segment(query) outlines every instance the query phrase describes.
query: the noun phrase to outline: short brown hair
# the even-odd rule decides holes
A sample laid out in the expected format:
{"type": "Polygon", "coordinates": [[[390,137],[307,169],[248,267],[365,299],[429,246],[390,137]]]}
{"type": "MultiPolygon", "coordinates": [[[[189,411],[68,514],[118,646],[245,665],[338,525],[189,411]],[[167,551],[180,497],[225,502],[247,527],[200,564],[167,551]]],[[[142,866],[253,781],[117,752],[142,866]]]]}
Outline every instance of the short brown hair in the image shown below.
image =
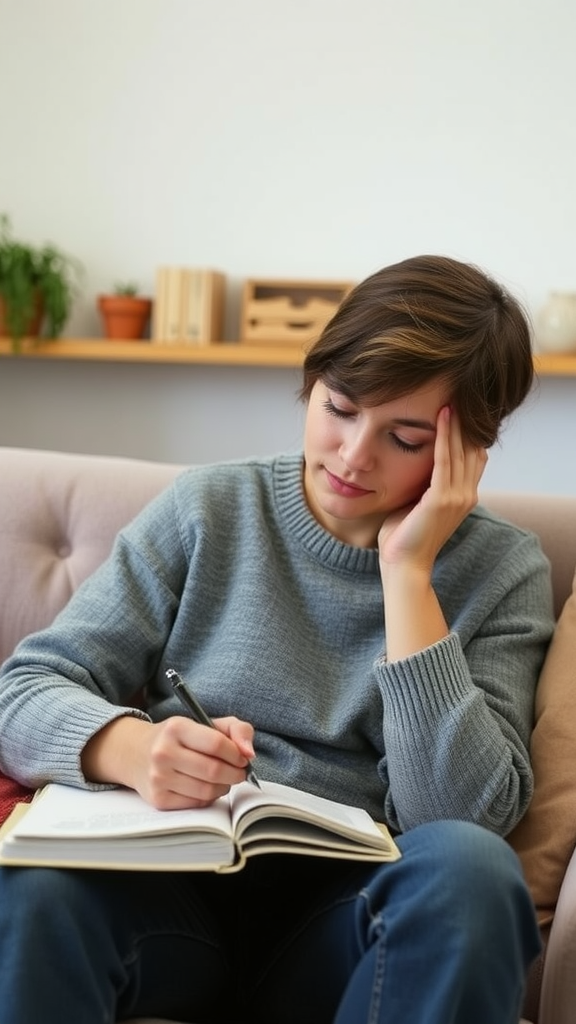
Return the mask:
{"type": "Polygon", "coordinates": [[[356,403],[374,405],[405,395],[436,377],[445,380],[451,392],[451,401],[460,416],[464,434],[473,444],[487,448],[496,441],[502,420],[523,402],[534,380],[529,319],[519,303],[502,286],[477,267],[447,257],[421,255],[384,268],[364,280],[348,294],[305,358],[301,398],[307,401],[315,382],[319,380],[356,403]]]}

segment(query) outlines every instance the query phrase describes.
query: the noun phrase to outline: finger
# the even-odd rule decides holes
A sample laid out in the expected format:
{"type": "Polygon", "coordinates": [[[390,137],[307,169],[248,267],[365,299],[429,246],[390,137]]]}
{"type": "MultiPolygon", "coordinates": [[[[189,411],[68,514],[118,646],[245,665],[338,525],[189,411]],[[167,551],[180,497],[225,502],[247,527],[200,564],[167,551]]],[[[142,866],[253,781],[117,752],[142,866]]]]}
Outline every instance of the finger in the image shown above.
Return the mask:
{"type": "Polygon", "coordinates": [[[206,806],[229,791],[230,787],[244,779],[245,771],[241,769],[233,769],[196,752],[187,751],[185,758],[173,763],[168,763],[161,759],[152,759],[145,778],[138,789],[149,802],[159,809],[174,809],[178,807],[206,806]]]}
{"type": "MultiPolygon", "coordinates": [[[[216,760],[221,761],[235,768],[245,768],[247,759],[246,755],[242,752],[234,738],[234,724],[239,720],[231,718],[214,720],[214,727],[199,724],[185,717],[179,719],[182,725],[179,729],[178,738],[183,747],[195,752],[204,754],[216,760]]],[[[179,720],[176,715],[171,721],[179,720]]],[[[246,722],[247,729],[252,729],[246,722]]]]}
{"type": "Polygon", "coordinates": [[[207,807],[229,792],[233,784],[216,784],[181,773],[175,773],[171,777],[167,786],[157,789],[153,795],[153,805],[162,810],[207,807]]]}
{"type": "Polygon", "coordinates": [[[436,423],[436,434],[434,448],[434,463],[431,478],[431,485],[440,487],[441,494],[450,484],[451,475],[450,456],[450,409],[447,405],[439,410],[436,423]]]}
{"type": "MultiPolygon", "coordinates": [[[[174,773],[214,785],[228,787],[242,780],[247,762],[237,745],[218,729],[198,724],[187,717],[173,716],[158,726],[151,752],[149,773],[153,787],[175,788],[170,776],[174,773]]],[[[190,793],[188,786],[184,791],[190,793]]]]}
{"type": "Polygon", "coordinates": [[[466,476],[467,467],[466,450],[463,438],[460,418],[455,409],[449,410],[449,438],[450,458],[451,484],[456,488],[461,486],[466,476]]]}
{"type": "Polygon", "coordinates": [[[461,488],[464,497],[468,496],[472,501],[476,496],[477,486],[485,468],[488,456],[484,448],[475,446],[467,442],[463,436],[460,417],[455,410],[451,410],[450,417],[450,447],[451,481],[454,489],[461,488]]]}
{"type": "Polygon", "coordinates": [[[150,784],[155,792],[170,793],[204,805],[223,795],[234,785],[243,781],[245,777],[245,767],[235,766],[224,760],[198,750],[181,746],[173,759],[155,758],[150,768],[150,784]]]}
{"type": "Polygon", "coordinates": [[[212,800],[228,791],[230,787],[244,781],[245,775],[245,768],[239,768],[231,765],[226,762],[195,752],[188,752],[186,756],[175,766],[167,780],[167,788],[182,795],[194,796],[203,800],[212,800]]]}
{"type": "Polygon", "coordinates": [[[467,479],[471,487],[476,491],[487,464],[488,460],[488,453],[485,448],[472,448],[470,456],[467,461],[467,479]]]}
{"type": "Polygon", "coordinates": [[[227,718],[218,719],[216,723],[221,730],[234,742],[246,759],[250,760],[255,756],[255,752],[253,742],[254,730],[251,724],[232,716],[227,718]]]}

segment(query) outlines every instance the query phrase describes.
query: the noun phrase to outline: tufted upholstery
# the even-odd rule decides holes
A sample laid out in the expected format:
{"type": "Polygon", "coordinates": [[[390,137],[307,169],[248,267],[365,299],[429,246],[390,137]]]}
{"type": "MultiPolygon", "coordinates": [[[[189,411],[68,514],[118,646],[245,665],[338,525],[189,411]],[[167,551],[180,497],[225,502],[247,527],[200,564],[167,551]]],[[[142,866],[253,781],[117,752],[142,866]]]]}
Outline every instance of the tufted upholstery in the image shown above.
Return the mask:
{"type": "Polygon", "coordinates": [[[1,452],[0,471],[0,577],[3,598],[11,603],[9,614],[3,616],[0,638],[0,661],[4,660],[23,636],[50,623],[82,580],[98,566],[109,551],[113,535],[148,501],[184,467],[132,460],[4,448],[1,452]]]}
{"type": "MultiPolygon", "coordinates": [[[[21,637],[49,623],[81,581],[106,557],[117,530],[185,467],[134,460],[4,448],[0,448],[0,661],[7,657],[21,637]]],[[[525,1010],[526,1018],[535,1024],[573,1024],[576,1019],[576,972],[572,969],[576,956],[576,858],[571,862],[557,904],[552,908],[553,922],[545,965],[541,999],[541,963],[533,972],[530,991],[525,1010]]],[[[483,502],[521,525],[537,531],[552,563],[557,616],[569,597],[576,558],[576,498],[556,498],[534,495],[484,494],[483,502]]],[[[0,812],[3,794],[13,800],[24,794],[9,789],[9,780],[0,780],[0,812]]],[[[564,723],[576,752],[576,725],[564,723]]],[[[158,1022],[138,1020],[130,1024],[163,1024],[158,1022]]],[[[576,645],[571,663],[576,666],[576,645]]],[[[567,857],[575,845],[567,848],[567,857]]]]}

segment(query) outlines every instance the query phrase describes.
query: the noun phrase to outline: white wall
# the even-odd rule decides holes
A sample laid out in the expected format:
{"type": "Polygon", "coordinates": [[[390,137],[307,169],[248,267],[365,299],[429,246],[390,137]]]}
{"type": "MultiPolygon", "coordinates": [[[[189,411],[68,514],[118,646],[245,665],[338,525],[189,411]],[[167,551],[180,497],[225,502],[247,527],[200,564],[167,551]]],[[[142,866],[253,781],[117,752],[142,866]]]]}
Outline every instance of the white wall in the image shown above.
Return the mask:
{"type": "MultiPolygon", "coordinates": [[[[239,286],[246,276],[361,278],[384,264],[418,252],[440,252],[479,263],[500,278],[535,312],[551,288],[576,288],[576,146],[572,129],[576,104],[576,7],[571,0],[487,0],[474,6],[457,0],[295,0],[282,6],[269,0],[49,0],[0,0],[0,209],[10,213],[17,234],[32,241],[52,240],[83,260],[85,288],[65,333],[71,336],[100,334],[93,298],[117,279],[134,279],[151,291],[157,264],[170,262],[224,269],[229,281],[228,338],[235,337],[239,286]]],[[[0,366],[0,443],[140,455],[170,461],[201,461],[296,446],[302,413],[295,400],[298,378],[294,371],[1,361],[0,366]]],[[[570,442],[576,435],[576,379],[546,379],[505,433],[485,477],[488,485],[574,494],[576,481],[570,442]]]]}

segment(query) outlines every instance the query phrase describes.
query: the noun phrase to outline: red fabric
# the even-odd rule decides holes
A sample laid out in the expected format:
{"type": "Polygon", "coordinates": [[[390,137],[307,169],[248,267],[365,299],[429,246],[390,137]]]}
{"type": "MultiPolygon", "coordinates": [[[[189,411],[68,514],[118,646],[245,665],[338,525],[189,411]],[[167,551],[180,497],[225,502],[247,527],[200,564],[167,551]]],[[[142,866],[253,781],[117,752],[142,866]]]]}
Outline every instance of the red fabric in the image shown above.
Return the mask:
{"type": "Polygon", "coordinates": [[[0,772],[0,825],[4,822],[11,812],[16,804],[20,802],[29,802],[34,794],[34,790],[24,786],[16,781],[6,776],[0,772]]]}

